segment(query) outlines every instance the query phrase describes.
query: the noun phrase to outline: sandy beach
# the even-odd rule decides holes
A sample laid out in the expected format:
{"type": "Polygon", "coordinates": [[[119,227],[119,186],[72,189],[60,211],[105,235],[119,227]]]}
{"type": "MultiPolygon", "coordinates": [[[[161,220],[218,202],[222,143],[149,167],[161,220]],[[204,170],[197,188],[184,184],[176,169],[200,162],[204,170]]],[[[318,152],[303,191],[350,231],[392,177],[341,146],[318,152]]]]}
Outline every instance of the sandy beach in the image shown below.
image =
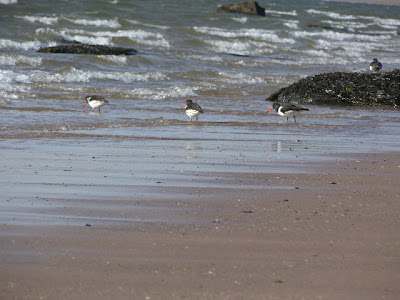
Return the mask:
{"type": "MultiPolygon", "coordinates": [[[[131,163],[131,158],[118,148],[109,156],[71,159],[71,155],[60,154],[54,146],[40,147],[34,142],[18,142],[3,149],[3,159],[8,158],[2,169],[2,185],[7,188],[2,200],[0,295],[2,299],[397,299],[400,292],[399,251],[400,153],[343,155],[331,161],[318,160],[275,172],[221,172],[188,172],[178,180],[172,171],[161,179],[147,177],[147,183],[132,185],[123,182],[125,169],[117,166],[131,163]],[[86,184],[83,177],[107,178],[108,183],[86,184]],[[88,194],[87,189],[100,189],[96,197],[88,194]],[[115,169],[107,168],[108,163],[116,165],[115,169]]],[[[66,152],[83,157],[82,148],[73,145],[66,152]]]]}

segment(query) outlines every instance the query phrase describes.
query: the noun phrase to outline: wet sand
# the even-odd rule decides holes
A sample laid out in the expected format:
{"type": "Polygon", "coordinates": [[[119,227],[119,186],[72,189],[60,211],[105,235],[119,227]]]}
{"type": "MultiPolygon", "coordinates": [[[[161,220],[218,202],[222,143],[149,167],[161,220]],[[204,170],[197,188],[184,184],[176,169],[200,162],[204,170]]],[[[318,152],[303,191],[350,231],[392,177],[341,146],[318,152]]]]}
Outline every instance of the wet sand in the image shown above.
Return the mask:
{"type": "MultiPolygon", "coordinates": [[[[245,158],[241,163],[242,171],[222,166],[199,171],[195,164],[183,165],[178,154],[164,153],[171,165],[167,169],[151,170],[162,158],[158,155],[166,151],[161,142],[153,144],[142,158],[145,168],[129,166],[134,158],[131,147],[110,146],[106,153],[96,152],[95,141],[72,142],[60,139],[65,148],[40,142],[8,141],[1,151],[3,162],[0,177],[3,188],[0,241],[0,292],[2,299],[397,299],[400,292],[399,226],[400,192],[400,153],[337,155],[336,159],[314,158],[297,166],[293,163],[265,171],[250,172],[245,158]]],[[[239,143],[236,151],[244,153],[249,149],[239,143]]]]}

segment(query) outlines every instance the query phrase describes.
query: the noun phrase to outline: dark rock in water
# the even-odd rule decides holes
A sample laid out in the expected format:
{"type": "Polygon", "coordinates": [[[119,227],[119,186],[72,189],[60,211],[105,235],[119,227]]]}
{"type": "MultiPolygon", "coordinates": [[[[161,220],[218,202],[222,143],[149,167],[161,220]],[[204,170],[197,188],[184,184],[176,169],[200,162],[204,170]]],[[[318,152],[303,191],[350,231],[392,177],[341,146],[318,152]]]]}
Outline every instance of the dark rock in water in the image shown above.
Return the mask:
{"type": "Polygon", "coordinates": [[[221,12],[240,13],[254,15],[265,16],[265,9],[260,6],[259,5],[256,1],[252,1],[248,2],[233,4],[224,5],[216,9],[216,12],[221,12]]]}
{"type": "Polygon", "coordinates": [[[400,70],[397,69],[390,72],[380,73],[348,73],[340,72],[328,73],[311,76],[306,77],[291,85],[281,89],[271,95],[265,100],[282,103],[305,104],[338,105],[345,106],[377,106],[400,107],[400,70]]]}
{"type": "Polygon", "coordinates": [[[137,54],[137,50],[130,48],[115,47],[99,45],[95,45],[85,44],[77,42],[71,42],[73,43],[64,44],[56,46],[40,48],[37,52],[46,53],[59,53],[80,54],[103,55],[133,55],[137,54]]]}

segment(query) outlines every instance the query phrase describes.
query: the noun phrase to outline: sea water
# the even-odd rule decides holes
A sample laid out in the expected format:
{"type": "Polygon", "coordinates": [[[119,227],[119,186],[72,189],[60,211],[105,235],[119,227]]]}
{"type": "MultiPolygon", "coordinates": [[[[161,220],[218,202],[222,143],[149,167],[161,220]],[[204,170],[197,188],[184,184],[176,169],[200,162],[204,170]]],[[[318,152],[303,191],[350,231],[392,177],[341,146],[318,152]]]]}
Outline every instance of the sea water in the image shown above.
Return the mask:
{"type": "Polygon", "coordinates": [[[309,110],[294,123],[292,118],[287,125],[286,120],[272,112],[264,113],[272,105],[264,99],[274,92],[307,76],[334,71],[353,72],[368,72],[369,64],[376,56],[383,64],[383,71],[400,67],[400,6],[309,0],[295,0],[257,1],[266,11],[266,17],[214,12],[218,6],[233,2],[208,0],[188,1],[169,0],[133,1],[111,0],[97,1],[44,1],[0,0],[0,138],[5,139],[50,138],[93,138],[188,140],[243,141],[268,143],[270,151],[291,151],[297,147],[329,152],[338,149],[353,152],[397,149],[400,123],[398,110],[307,106],[309,110]],[[133,56],[53,54],[36,52],[41,47],[53,46],[66,41],[134,48],[139,52],[133,56]],[[98,114],[83,110],[85,95],[101,95],[110,102],[98,114]],[[205,113],[200,115],[199,121],[191,124],[181,107],[188,98],[200,104],[205,113]]]}

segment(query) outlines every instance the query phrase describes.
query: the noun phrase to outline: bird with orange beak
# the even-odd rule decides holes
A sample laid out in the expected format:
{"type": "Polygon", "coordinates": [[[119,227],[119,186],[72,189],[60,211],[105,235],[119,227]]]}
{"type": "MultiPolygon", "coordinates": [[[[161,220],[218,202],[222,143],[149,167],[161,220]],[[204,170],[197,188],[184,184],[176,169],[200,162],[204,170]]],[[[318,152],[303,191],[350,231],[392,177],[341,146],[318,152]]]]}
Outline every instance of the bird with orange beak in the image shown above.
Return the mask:
{"type": "Polygon", "coordinates": [[[307,108],[303,108],[292,104],[281,104],[276,102],[274,103],[273,103],[272,107],[268,109],[266,113],[267,113],[273,109],[277,110],[278,115],[286,117],[287,123],[288,123],[289,116],[294,118],[294,122],[296,122],[296,116],[297,116],[303,111],[308,111],[308,109],[307,108]]]}
{"type": "Polygon", "coordinates": [[[85,108],[88,103],[91,108],[92,106],[92,112],[96,109],[94,108],[98,108],[98,112],[100,113],[100,108],[109,102],[103,98],[103,97],[95,95],[91,95],[93,96],[86,96],[85,102],[83,107],[85,110],[85,108]]]}
{"type": "Polygon", "coordinates": [[[191,100],[187,100],[185,104],[181,107],[186,109],[184,110],[189,117],[191,122],[193,117],[196,117],[196,120],[198,120],[198,117],[200,113],[203,113],[203,111],[201,107],[196,103],[195,103],[191,100]]]}

